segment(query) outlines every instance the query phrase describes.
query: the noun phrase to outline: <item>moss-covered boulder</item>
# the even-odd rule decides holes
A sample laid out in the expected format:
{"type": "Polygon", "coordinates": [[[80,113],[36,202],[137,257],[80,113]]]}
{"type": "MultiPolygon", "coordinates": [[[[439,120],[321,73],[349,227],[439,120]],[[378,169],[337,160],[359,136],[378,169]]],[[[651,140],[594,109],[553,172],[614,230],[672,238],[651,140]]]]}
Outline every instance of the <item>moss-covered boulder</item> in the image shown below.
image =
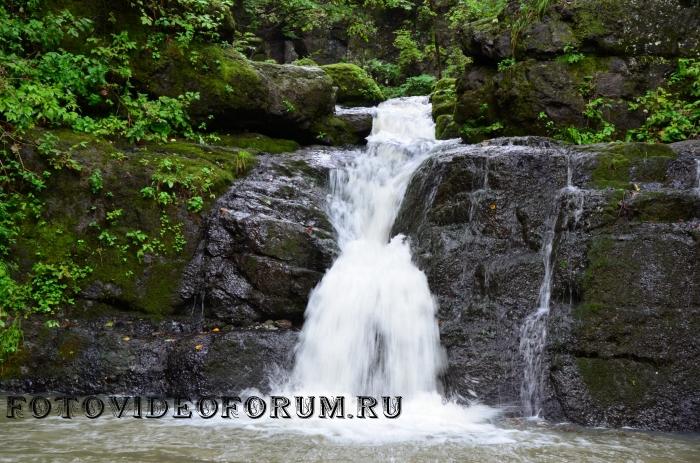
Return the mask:
{"type": "Polygon", "coordinates": [[[232,49],[213,45],[192,46],[185,50],[171,42],[161,52],[159,58],[154,60],[150,54],[143,54],[135,65],[135,79],[137,84],[153,94],[173,97],[189,92],[198,92],[200,97],[190,108],[191,114],[197,119],[207,123],[209,127],[226,131],[248,129],[307,142],[313,141],[315,136],[311,131],[311,127],[316,121],[332,115],[335,102],[332,80],[318,68],[255,62],[249,61],[232,49]]]}
{"type": "MultiPolygon", "coordinates": [[[[275,140],[252,134],[224,137],[217,146],[177,140],[162,144],[150,143],[135,146],[101,140],[90,136],[66,131],[47,132],[58,137],[55,149],[64,159],[70,159],[75,169],[52,170],[33,142],[23,145],[22,156],[27,166],[36,171],[46,170],[51,173],[40,198],[44,205],[38,218],[27,219],[12,252],[20,265],[18,277],[28,273],[36,261],[59,265],[68,259],[92,269],[82,286],[77,307],[87,309],[106,305],[160,316],[174,312],[178,302],[177,293],[184,267],[196,247],[203,214],[208,211],[215,198],[224,193],[236,178],[243,175],[254,163],[253,154],[263,151],[285,151],[295,149],[298,145],[291,141],[275,140]]],[[[32,138],[37,141],[47,136],[46,132],[36,132],[32,138]]]]}
{"type": "Polygon", "coordinates": [[[323,71],[327,73],[331,78],[334,86],[338,88],[337,97],[338,103],[349,106],[372,106],[384,100],[384,96],[381,90],[377,84],[365,70],[356,65],[348,63],[339,63],[322,66],[323,71]]]}

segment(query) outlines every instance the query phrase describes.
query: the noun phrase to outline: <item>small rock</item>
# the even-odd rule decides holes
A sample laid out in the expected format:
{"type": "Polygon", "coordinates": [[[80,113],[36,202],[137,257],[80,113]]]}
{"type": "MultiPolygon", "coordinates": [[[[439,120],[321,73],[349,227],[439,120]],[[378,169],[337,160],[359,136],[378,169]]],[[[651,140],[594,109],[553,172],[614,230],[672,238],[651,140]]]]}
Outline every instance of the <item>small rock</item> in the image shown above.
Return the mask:
{"type": "Polygon", "coordinates": [[[275,326],[281,329],[291,329],[293,325],[291,321],[284,319],[280,319],[282,320],[276,320],[274,323],[275,326]]]}

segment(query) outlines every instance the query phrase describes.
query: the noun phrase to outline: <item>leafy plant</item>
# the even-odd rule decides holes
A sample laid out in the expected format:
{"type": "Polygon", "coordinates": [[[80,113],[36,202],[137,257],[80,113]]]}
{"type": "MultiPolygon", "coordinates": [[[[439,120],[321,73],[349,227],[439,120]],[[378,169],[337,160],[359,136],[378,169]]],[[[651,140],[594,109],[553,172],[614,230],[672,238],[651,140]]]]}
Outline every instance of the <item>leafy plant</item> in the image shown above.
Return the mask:
{"type": "Polygon", "coordinates": [[[543,112],[539,113],[538,118],[545,123],[546,127],[554,137],[560,140],[579,145],[597,143],[608,142],[614,140],[616,131],[616,127],[605,118],[604,111],[612,108],[611,102],[604,98],[599,97],[588,102],[583,113],[588,122],[588,127],[582,128],[572,126],[561,128],[556,127],[555,123],[549,119],[547,115],[543,112]]]}
{"type": "Polygon", "coordinates": [[[564,55],[560,58],[566,63],[571,64],[575,64],[581,62],[586,56],[582,53],[578,52],[574,46],[568,44],[563,47],[564,55]]]}
{"type": "Polygon", "coordinates": [[[93,171],[88,180],[91,192],[96,195],[103,189],[103,180],[100,168],[95,170],[93,171]]]}
{"type": "Polygon", "coordinates": [[[700,136],[700,59],[680,59],[676,70],[669,79],[669,85],[648,91],[629,105],[629,109],[633,111],[640,111],[647,116],[641,127],[628,131],[627,140],[650,142],[672,142],[679,141],[700,136]]]}
{"type": "Polygon", "coordinates": [[[253,157],[251,153],[247,151],[242,150],[237,153],[236,158],[235,167],[237,174],[241,174],[245,172],[249,167],[252,161],[253,157]]]}
{"type": "Polygon", "coordinates": [[[497,68],[499,72],[504,72],[513,67],[517,64],[515,58],[505,58],[498,63],[497,68]]]}
{"type": "Polygon", "coordinates": [[[399,51],[398,64],[402,72],[406,72],[414,65],[423,60],[425,56],[419,47],[410,30],[404,29],[399,29],[395,34],[394,47],[399,51]]]}

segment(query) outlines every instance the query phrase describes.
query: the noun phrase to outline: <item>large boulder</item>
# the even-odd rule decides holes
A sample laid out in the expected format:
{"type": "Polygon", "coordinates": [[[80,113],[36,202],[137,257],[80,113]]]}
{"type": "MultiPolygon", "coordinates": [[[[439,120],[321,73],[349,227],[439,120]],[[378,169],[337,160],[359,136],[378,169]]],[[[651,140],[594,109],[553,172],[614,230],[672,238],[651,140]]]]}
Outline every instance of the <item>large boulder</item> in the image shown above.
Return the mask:
{"type": "Polygon", "coordinates": [[[340,160],[339,152],[319,148],[312,157],[306,152],[281,158],[274,157],[262,158],[255,170],[218,200],[209,218],[197,251],[186,271],[181,292],[183,309],[200,308],[209,316],[234,324],[244,326],[267,319],[284,318],[301,325],[309,293],[317,283],[331,263],[336,251],[333,228],[326,216],[324,207],[327,188],[328,169],[340,160]]]}
{"type": "Polygon", "coordinates": [[[354,64],[348,63],[339,63],[322,66],[323,71],[327,73],[333,81],[333,85],[338,88],[337,99],[338,103],[349,106],[372,106],[384,100],[384,97],[381,90],[377,84],[365,70],[354,64]]]}
{"type": "Polygon", "coordinates": [[[700,307],[700,288],[695,277],[700,271],[700,198],[696,189],[696,161],[700,156],[700,143],[690,142],[674,145],[614,144],[575,148],[536,138],[497,139],[480,145],[454,145],[424,163],[411,181],[393,231],[408,234],[418,264],[426,273],[432,290],[438,299],[441,339],[447,350],[446,387],[452,392],[518,413],[524,364],[519,345],[524,318],[535,311],[544,276],[543,251],[547,232],[555,232],[550,263],[553,276],[551,310],[546,322],[548,336],[544,353],[542,406],[546,417],[590,425],[627,426],[668,430],[700,430],[699,344],[695,341],[700,307]],[[568,176],[577,188],[566,188],[568,176]]]}
{"type": "Polygon", "coordinates": [[[313,142],[317,134],[311,129],[314,123],[333,115],[335,96],[332,80],[322,70],[317,68],[249,61],[232,49],[213,45],[190,46],[186,51],[171,42],[161,52],[159,60],[145,54],[135,63],[135,79],[138,85],[155,95],[174,97],[190,92],[198,92],[200,97],[190,108],[191,115],[197,119],[208,123],[209,127],[228,131],[240,129],[248,129],[307,142],[313,142]]]}

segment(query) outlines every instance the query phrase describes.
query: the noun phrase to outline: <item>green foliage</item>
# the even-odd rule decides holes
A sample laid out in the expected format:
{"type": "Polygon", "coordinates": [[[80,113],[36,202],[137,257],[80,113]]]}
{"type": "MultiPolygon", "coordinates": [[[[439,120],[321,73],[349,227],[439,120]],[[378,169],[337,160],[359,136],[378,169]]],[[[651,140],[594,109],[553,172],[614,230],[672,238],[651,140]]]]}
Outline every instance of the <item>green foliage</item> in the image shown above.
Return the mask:
{"type": "Polygon", "coordinates": [[[563,52],[564,50],[564,55],[559,58],[563,61],[568,64],[575,64],[581,62],[586,56],[582,53],[578,52],[574,46],[568,44],[564,46],[563,52]]]}
{"type": "Polygon", "coordinates": [[[478,27],[479,25],[488,25],[498,21],[498,17],[500,16],[508,2],[507,0],[459,0],[454,7],[449,10],[447,17],[452,27],[456,29],[467,23],[471,23],[478,27]]]}
{"type": "Polygon", "coordinates": [[[384,86],[399,86],[401,75],[401,70],[399,66],[395,64],[382,61],[378,59],[372,59],[364,64],[364,68],[371,76],[377,82],[384,86]]]}
{"type": "Polygon", "coordinates": [[[460,77],[464,72],[467,66],[472,63],[472,59],[463,53],[460,47],[454,46],[448,48],[446,56],[446,66],[442,77],[455,78],[460,77]]]}
{"type": "Polygon", "coordinates": [[[604,111],[612,109],[611,102],[603,98],[595,98],[587,103],[586,107],[583,114],[586,118],[588,123],[587,127],[583,128],[572,126],[561,128],[557,128],[553,121],[551,121],[545,113],[540,113],[538,116],[540,120],[544,122],[547,128],[555,138],[570,143],[580,145],[607,142],[615,140],[616,127],[605,118],[604,111]]]}
{"type": "Polygon", "coordinates": [[[512,53],[514,57],[516,47],[521,35],[531,24],[542,16],[552,4],[552,0],[519,0],[517,13],[505,17],[504,11],[509,4],[509,0],[460,0],[448,11],[447,18],[452,28],[458,29],[467,25],[478,30],[486,30],[498,25],[502,20],[505,24],[506,28],[510,30],[512,53]]]}
{"type": "Polygon", "coordinates": [[[95,169],[97,170],[93,171],[88,180],[91,192],[96,195],[103,189],[103,181],[102,174],[100,169],[95,169]]]}
{"type": "Polygon", "coordinates": [[[296,108],[293,103],[286,99],[285,98],[282,102],[285,108],[285,112],[290,113],[292,113],[296,111],[296,108]]]}
{"type": "Polygon", "coordinates": [[[437,80],[434,76],[425,74],[407,78],[403,84],[397,88],[393,89],[392,97],[417,96],[428,95],[432,93],[437,80]]]}
{"type": "Polygon", "coordinates": [[[672,142],[679,141],[700,136],[700,59],[680,59],[676,70],[669,80],[669,86],[651,90],[639,97],[629,105],[630,110],[643,112],[647,117],[641,127],[630,131],[627,135],[628,140],[651,142],[672,142]]]}
{"type": "Polygon", "coordinates": [[[403,73],[409,72],[411,68],[424,59],[425,55],[414,38],[412,32],[406,29],[402,29],[395,32],[394,47],[399,51],[398,64],[403,73]]]}
{"type": "Polygon", "coordinates": [[[200,39],[215,40],[219,38],[218,31],[224,21],[230,14],[230,10],[233,6],[233,0],[130,0],[132,7],[136,8],[140,15],[141,24],[152,29],[151,34],[151,44],[161,42],[172,36],[181,46],[188,46],[195,38],[200,39]]]}
{"type": "MultiPolygon", "coordinates": [[[[164,140],[173,135],[192,137],[194,133],[186,111],[190,104],[198,98],[198,94],[187,94],[174,98],[163,97],[153,100],[142,94],[134,92],[129,80],[132,74],[130,65],[131,55],[139,46],[124,32],[112,35],[109,41],[87,35],[92,32],[92,22],[84,18],[76,18],[67,10],[56,14],[44,12],[42,0],[30,1],[13,1],[0,7],[0,119],[20,134],[36,126],[53,127],[66,127],[103,136],[115,136],[124,137],[131,141],[150,140],[164,140]],[[81,38],[91,46],[89,54],[70,52],[58,47],[67,38],[81,38]]],[[[174,2],[155,2],[139,1],[134,4],[144,12],[157,16],[162,8],[168,8],[169,4],[177,3],[185,16],[211,2],[182,0],[174,2]]],[[[171,19],[171,25],[183,36],[195,36],[186,31],[208,30],[212,28],[205,13],[197,27],[185,26],[179,18],[171,19]]],[[[163,20],[157,20],[153,24],[163,25],[163,20]]]]}
{"type": "Polygon", "coordinates": [[[507,58],[502,60],[498,63],[497,68],[499,72],[504,72],[516,65],[516,61],[515,58],[507,58]]]}
{"type": "Polygon", "coordinates": [[[246,172],[250,167],[253,161],[253,157],[251,153],[247,151],[242,150],[237,153],[236,157],[235,164],[236,173],[240,175],[246,172]]]}
{"type": "Polygon", "coordinates": [[[471,143],[475,143],[496,136],[505,128],[501,122],[489,122],[488,113],[489,108],[487,104],[482,104],[477,118],[466,121],[459,130],[460,134],[464,140],[471,143]]]}

